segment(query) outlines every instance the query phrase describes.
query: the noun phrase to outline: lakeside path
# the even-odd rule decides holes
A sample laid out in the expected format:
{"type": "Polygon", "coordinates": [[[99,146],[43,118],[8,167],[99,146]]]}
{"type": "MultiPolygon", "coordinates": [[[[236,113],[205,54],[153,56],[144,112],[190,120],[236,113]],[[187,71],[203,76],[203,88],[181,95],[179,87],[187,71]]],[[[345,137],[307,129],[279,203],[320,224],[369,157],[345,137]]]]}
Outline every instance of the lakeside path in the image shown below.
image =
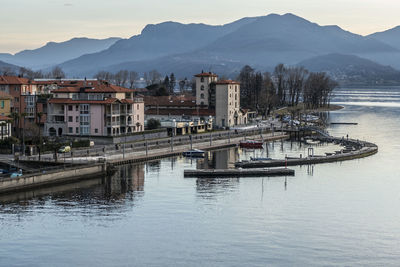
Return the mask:
{"type": "MultiPolygon", "coordinates": [[[[218,140],[213,140],[210,146],[210,141],[206,140],[203,142],[197,142],[192,144],[174,145],[171,150],[171,146],[160,148],[155,148],[149,149],[146,153],[145,149],[139,151],[129,152],[122,153],[112,154],[105,154],[104,156],[96,157],[67,158],[65,162],[82,161],[87,160],[88,162],[93,161],[97,161],[102,158],[105,158],[108,163],[115,165],[120,165],[128,163],[140,162],[173,156],[177,156],[190,149],[212,150],[229,147],[233,147],[239,144],[240,141],[244,139],[244,137],[234,137],[234,138],[218,140]]],[[[267,133],[260,135],[261,134],[247,136],[246,139],[257,139],[267,141],[279,140],[289,138],[289,135],[279,132],[273,133],[267,133]]]]}

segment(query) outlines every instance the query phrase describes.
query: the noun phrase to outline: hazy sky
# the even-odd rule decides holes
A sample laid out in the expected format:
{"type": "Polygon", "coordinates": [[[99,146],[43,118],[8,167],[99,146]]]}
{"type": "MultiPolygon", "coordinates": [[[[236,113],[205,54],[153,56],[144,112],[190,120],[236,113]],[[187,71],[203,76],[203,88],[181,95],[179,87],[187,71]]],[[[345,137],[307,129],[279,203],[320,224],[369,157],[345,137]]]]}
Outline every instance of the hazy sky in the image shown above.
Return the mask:
{"type": "Polygon", "coordinates": [[[292,13],[322,25],[328,25],[335,24],[347,30],[364,35],[394,27],[400,24],[400,0],[202,0],[198,1],[186,0],[0,0],[0,52],[7,52],[14,53],[24,49],[30,49],[39,47],[50,41],[60,42],[75,37],[88,37],[95,38],[118,37],[126,38],[139,33],[146,24],[152,24],[167,21],[176,21],[185,23],[198,22],[210,24],[224,24],[243,17],[259,16],[271,13],[292,13]]]}

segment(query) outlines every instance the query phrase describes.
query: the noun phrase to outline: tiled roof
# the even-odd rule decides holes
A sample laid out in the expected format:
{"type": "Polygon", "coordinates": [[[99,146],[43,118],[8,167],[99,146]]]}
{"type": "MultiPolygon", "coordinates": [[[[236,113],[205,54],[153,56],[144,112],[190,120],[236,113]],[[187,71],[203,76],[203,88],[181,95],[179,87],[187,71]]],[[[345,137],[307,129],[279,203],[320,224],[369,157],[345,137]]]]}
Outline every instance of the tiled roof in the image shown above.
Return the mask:
{"type": "Polygon", "coordinates": [[[217,81],[216,84],[223,84],[221,85],[230,84],[239,84],[241,83],[236,81],[230,80],[220,80],[222,81],[217,81]]]}
{"type": "Polygon", "coordinates": [[[219,76],[215,74],[210,72],[202,72],[202,73],[194,75],[196,77],[217,77],[219,76]]]}
{"type": "Polygon", "coordinates": [[[168,106],[191,107],[195,107],[196,105],[196,98],[191,96],[190,97],[186,96],[156,96],[158,97],[152,96],[145,96],[144,99],[145,106],[168,106]]]}
{"type": "Polygon", "coordinates": [[[145,114],[148,115],[162,115],[181,116],[185,115],[188,116],[215,116],[215,110],[211,109],[161,109],[154,108],[146,110],[145,109],[145,114]]]}
{"type": "Polygon", "coordinates": [[[30,82],[30,80],[25,78],[21,78],[16,76],[0,76],[0,84],[9,85],[16,85],[29,84],[30,82]]]}
{"type": "Polygon", "coordinates": [[[123,102],[115,98],[109,98],[105,100],[75,100],[67,98],[53,98],[49,100],[49,103],[54,104],[111,104],[117,101],[121,102],[123,102]]]}
{"type": "Polygon", "coordinates": [[[113,85],[99,81],[94,82],[96,83],[92,83],[92,85],[86,84],[86,86],[82,85],[76,86],[69,84],[68,87],[65,83],[65,87],[62,87],[53,91],[53,93],[69,93],[74,92],[78,93],[79,92],[83,89],[85,93],[131,93],[135,92],[135,90],[113,85]]]}

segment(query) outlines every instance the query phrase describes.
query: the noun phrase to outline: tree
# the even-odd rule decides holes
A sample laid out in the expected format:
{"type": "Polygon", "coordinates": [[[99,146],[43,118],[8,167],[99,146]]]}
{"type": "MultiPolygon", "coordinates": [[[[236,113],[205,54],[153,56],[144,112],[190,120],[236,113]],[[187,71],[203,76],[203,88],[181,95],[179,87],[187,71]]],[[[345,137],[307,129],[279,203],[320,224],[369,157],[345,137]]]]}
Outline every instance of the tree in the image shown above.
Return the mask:
{"type": "Polygon", "coordinates": [[[152,85],[153,84],[160,82],[161,78],[161,74],[156,70],[151,70],[149,73],[148,77],[152,85]]]}
{"type": "Polygon", "coordinates": [[[12,69],[14,68],[8,67],[4,67],[0,68],[0,74],[4,76],[15,76],[16,74],[14,70],[12,69]]]}
{"type": "Polygon", "coordinates": [[[135,81],[137,80],[139,75],[138,74],[138,73],[134,71],[130,71],[129,74],[129,81],[130,87],[128,88],[133,89],[134,87],[135,81]]]}
{"type": "Polygon", "coordinates": [[[170,83],[169,86],[170,94],[173,94],[174,92],[174,91],[176,84],[176,79],[174,73],[172,73],[170,74],[169,83],[170,83]]]}
{"type": "Polygon", "coordinates": [[[286,82],[288,90],[288,101],[287,101],[290,106],[293,106],[298,104],[299,98],[303,90],[304,82],[305,79],[308,72],[302,67],[289,67],[291,68],[287,68],[287,82],[286,82]]]}
{"type": "Polygon", "coordinates": [[[252,89],[253,91],[252,85],[253,79],[254,69],[247,65],[242,68],[238,77],[238,79],[241,83],[241,102],[243,106],[247,107],[251,107],[252,103],[253,95],[252,89]]]}
{"type": "Polygon", "coordinates": [[[159,120],[152,118],[150,118],[147,122],[147,129],[150,130],[157,129],[161,127],[161,124],[159,120]]]}
{"type": "Polygon", "coordinates": [[[53,68],[49,74],[50,77],[48,78],[61,79],[66,77],[66,76],[64,72],[61,67],[57,66],[53,67],[53,68]]]}
{"type": "Polygon", "coordinates": [[[163,85],[167,90],[170,94],[170,80],[168,75],[166,75],[165,79],[164,77],[163,85]]]}
{"type": "Polygon", "coordinates": [[[274,74],[276,81],[277,93],[280,105],[284,105],[286,102],[286,79],[285,81],[287,71],[285,66],[283,64],[279,64],[275,67],[274,74]]]}

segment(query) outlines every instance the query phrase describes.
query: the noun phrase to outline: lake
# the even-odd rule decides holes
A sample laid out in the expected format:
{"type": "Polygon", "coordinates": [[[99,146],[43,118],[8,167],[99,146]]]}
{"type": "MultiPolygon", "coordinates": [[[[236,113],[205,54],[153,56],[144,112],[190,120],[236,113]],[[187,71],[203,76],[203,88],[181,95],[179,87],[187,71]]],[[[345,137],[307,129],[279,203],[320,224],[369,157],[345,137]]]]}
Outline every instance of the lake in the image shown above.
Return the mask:
{"type": "MultiPolygon", "coordinates": [[[[183,177],[183,170],[188,168],[231,167],[235,160],[267,155],[276,158],[307,153],[307,145],[288,142],[271,142],[265,150],[256,152],[231,149],[211,153],[206,159],[194,160],[183,158],[171,158],[136,166],[124,166],[111,178],[96,178],[78,183],[48,188],[0,197],[0,266],[252,266],[398,266],[400,259],[400,88],[379,88],[375,89],[336,89],[333,102],[345,106],[342,110],[331,112],[327,119],[332,122],[357,122],[359,125],[332,125],[327,130],[334,136],[344,136],[371,141],[379,146],[379,153],[365,159],[311,166],[293,167],[297,174],[293,177],[243,178],[204,180],[183,177]]],[[[329,145],[315,146],[319,152],[329,151],[336,148],[329,145]]]]}

